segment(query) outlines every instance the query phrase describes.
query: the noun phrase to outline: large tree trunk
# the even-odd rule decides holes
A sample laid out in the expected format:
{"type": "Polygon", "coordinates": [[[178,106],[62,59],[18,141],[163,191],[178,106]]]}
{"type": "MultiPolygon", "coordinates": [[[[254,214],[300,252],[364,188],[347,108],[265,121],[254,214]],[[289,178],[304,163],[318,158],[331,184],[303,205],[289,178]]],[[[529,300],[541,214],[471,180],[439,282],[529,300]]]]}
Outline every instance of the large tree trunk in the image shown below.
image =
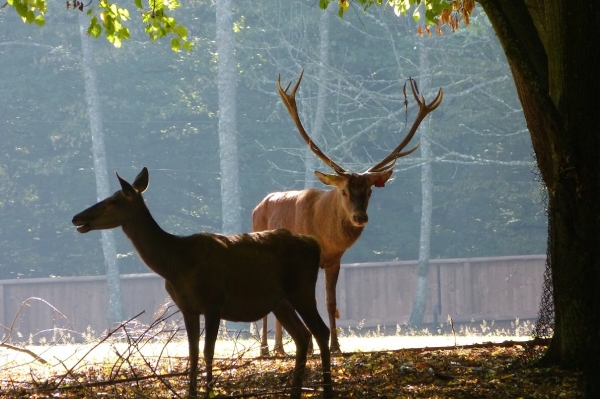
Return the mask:
{"type": "Polygon", "coordinates": [[[600,15],[594,2],[563,0],[544,3],[543,7],[531,7],[531,14],[522,1],[504,1],[480,0],[499,37],[511,66],[530,132],[541,175],[548,190],[549,242],[548,254],[551,264],[555,313],[555,325],[554,336],[544,361],[582,368],[586,385],[586,397],[600,397],[600,299],[600,176],[600,101],[598,95],[600,88],[600,42],[593,32],[600,23],[600,15]]]}
{"type": "MultiPolygon", "coordinates": [[[[100,100],[97,82],[91,39],[87,34],[87,18],[81,13],[79,19],[80,36],[82,48],[82,66],[85,84],[85,95],[88,107],[88,114],[92,139],[92,146],[98,201],[102,200],[110,195],[108,180],[107,166],[102,121],[100,100]]],[[[113,232],[109,230],[102,230],[102,245],[106,269],[108,298],[107,319],[110,324],[118,323],[124,320],[121,287],[114,236],[113,232]]]]}

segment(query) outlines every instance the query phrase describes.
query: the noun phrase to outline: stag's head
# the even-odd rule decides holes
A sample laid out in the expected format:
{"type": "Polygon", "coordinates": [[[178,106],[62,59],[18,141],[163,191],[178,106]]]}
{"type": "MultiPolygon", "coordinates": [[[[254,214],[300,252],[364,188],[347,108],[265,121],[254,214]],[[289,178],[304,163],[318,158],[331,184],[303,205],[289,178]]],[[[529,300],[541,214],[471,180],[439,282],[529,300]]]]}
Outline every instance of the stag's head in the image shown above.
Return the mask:
{"type": "Polygon", "coordinates": [[[384,173],[346,173],[326,174],[315,170],[315,175],[323,184],[331,186],[335,189],[342,207],[350,222],[356,227],[364,227],[368,221],[367,209],[373,186],[382,187],[393,172],[391,170],[384,173]]]}
{"type": "Polygon", "coordinates": [[[137,177],[132,185],[116,174],[122,188],[109,197],[86,209],[73,217],[72,222],[80,233],[86,233],[93,230],[102,230],[115,228],[123,225],[134,218],[137,217],[140,211],[146,209],[142,195],[148,186],[149,182],[148,170],[144,167],[137,177]]]}
{"type": "Polygon", "coordinates": [[[392,174],[397,159],[409,155],[418,148],[418,144],[413,148],[407,151],[403,151],[413,137],[425,116],[437,108],[441,103],[443,96],[443,91],[440,87],[438,94],[428,105],[425,101],[423,95],[419,95],[417,84],[413,79],[409,79],[411,89],[414,97],[419,107],[419,112],[409,132],[399,145],[384,159],[363,173],[351,173],[337,164],[321,151],[305,130],[300,120],[295,99],[295,95],[303,76],[303,71],[289,95],[288,91],[290,84],[283,90],[278,77],[278,92],[301,136],[314,154],[333,170],[336,174],[327,174],[315,171],[317,178],[324,184],[335,187],[341,199],[341,203],[352,224],[357,227],[363,227],[368,221],[367,209],[373,186],[378,187],[383,187],[392,174]]]}

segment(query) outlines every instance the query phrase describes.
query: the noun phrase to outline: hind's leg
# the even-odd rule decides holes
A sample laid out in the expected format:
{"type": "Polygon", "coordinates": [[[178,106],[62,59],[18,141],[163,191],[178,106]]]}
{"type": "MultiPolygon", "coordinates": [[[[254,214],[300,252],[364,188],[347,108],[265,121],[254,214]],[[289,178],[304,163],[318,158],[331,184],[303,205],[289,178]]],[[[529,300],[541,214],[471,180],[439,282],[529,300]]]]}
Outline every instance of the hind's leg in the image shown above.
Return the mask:
{"type": "Polygon", "coordinates": [[[314,308],[298,310],[298,312],[306,325],[314,337],[320,350],[322,363],[324,389],[323,398],[331,398],[333,394],[332,389],[331,366],[329,342],[329,337],[330,331],[319,314],[315,305],[314,308]]]}
{"type": "Polygon", "coordinates": [[[295,343],[296,347],[295,367],[293,372],[292,385],[292,390],[291,399],[300,399],[302,383],[307,357],[308,345],[311,335],[296,313],[296,312],[286,299],[273,312],[284,328],[288,331],[295,343]]]}

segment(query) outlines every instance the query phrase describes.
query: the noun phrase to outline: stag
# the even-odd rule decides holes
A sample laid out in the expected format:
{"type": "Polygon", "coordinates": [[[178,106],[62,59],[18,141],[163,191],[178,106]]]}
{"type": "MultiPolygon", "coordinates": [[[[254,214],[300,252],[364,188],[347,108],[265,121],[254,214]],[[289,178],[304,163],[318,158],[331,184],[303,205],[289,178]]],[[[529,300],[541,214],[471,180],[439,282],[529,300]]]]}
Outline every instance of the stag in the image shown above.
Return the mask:
{"type": "Polygon", "coordinates": [[[166,290],[182,313],[189,343],[189,394],[194,398],[197,394],[197,380],[200,327],[199,315],[204,315],[205,325],[204,357],[206,365],[206,393],[210,393],[214,348],[221,319],[240,322],[256,321],[272,311],[292,337],[297,348],[292,381],[291,398],[300,398],[302,380],[312,333],[315,337],[321,352],[325,399],[332,396],[329,346],[329,330],[317,311],[315,296],[315,289],[319,268],[320,248],[316,239],[292,233],[285,229],[228,236],[216,234],[200,233],[188,236],[176,236],[163,231],[151,215],[142,196],[149,183],[148,169],[144,168],[131,184],[116,175],[122,188],[111,196],[74,216],[72,222],[80,233],[115,228],[120,226],[148,267],[165,279],[166,290]]]}
{"type": "MultiPolygon", "coordinates": [[[[336,288],[340,267],[341,259],[345,251],[356,242],[368,221],[367,209],[373,186],[383,187],[392,174],[397,159],[409,155],[417,149],[418,145],[407,151],[403,151],[413,137],[423,119],[440,105],[444,94],[441,88],[435,98],[427,105],[423,95],[419,95],[418,88],[414,80],[409,79],[412,92],[419,107],[419,112],[407,135],[391,153],[378,163],[362,173],[353,173],[341,167],[321,151],[304,129],[298,113],[295,96],[303,76],[303,71],[292,90],[288,95],[289,84],[284,90],[278,77],[278,92],[301,136],[314,154],[336,173],[328,174],[315,171],[316,176],[323,184],[334,187],[327,191],[311,188],[299,191],[278,192],[269,194],[254,208],[252,216],[253,232],[277,228],[285,228],[295,233],[317,236],[322,248],[320,266],[325,271],[326,305],[330,326],[330,348],[332,352],[340,352],[335,319],[339,317],[336,301],[336,288]]],[[[282,325],[276,321],[275,336],[275,353],[284,354],[282,343],[282,325]]],[[[261,351],[262,355],[268,355],[267,332],[267,317],[263,321],[261,351]]]]}

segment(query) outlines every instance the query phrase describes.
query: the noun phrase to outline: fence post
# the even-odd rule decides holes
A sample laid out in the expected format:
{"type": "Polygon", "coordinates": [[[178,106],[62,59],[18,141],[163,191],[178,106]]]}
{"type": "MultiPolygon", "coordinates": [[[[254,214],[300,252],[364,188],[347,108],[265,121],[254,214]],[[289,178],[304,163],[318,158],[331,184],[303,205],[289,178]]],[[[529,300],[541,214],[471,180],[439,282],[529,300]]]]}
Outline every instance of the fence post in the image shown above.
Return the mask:
{"type": "Polygon", "coordinates": [[[5,318],[5,305],[7,302],[5,299],[5,295],[4,284],[0,283],[0,324],[7,326],[9,324],[5,318]]]}
{"type": "Polygon", "coordinates": [[[468,259],[463,265],[464,283],[463,281],[464,287],[464,312],[469,315],[474,312],[473,299],[473,284],[471,267],[471,263],[468,259]]]}

